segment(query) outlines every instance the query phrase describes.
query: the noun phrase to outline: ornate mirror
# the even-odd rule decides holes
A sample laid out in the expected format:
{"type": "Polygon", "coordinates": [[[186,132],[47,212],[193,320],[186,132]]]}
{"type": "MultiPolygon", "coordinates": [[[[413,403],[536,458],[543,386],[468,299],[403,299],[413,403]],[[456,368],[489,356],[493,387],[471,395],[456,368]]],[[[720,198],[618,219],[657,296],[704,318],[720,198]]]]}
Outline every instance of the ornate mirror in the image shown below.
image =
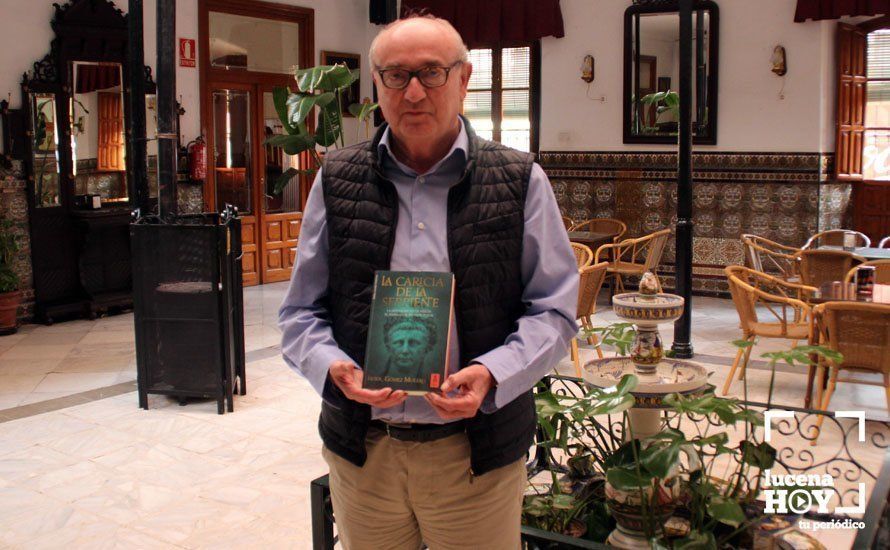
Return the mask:
{"type": "Polygon", "coordinates": [[[103,204],[119,204],[128,202],[123,82],[122,77],[123,73],[121,63],[73,61],[71,65],[73,85],[69,102],[69,117],[71,140],[72,172],[75,179],[75,196],[99,195],[103,204]]]}
{"type": "MultiPolygon", "coordinates": [[[[678,138],[679,106],[679,14],[677,0],[634,0],[634,5],[625,10],[624,33],[624,80],[623,103],[624,116],[623,129],[624,143],[676,143],[678,138]]],[[[693,82],[692,113],[693,141],[697,144],[716,144],[717,116],[718,50],[719,10],[714,1],[698,0],[693,15],[693,82]]]]}

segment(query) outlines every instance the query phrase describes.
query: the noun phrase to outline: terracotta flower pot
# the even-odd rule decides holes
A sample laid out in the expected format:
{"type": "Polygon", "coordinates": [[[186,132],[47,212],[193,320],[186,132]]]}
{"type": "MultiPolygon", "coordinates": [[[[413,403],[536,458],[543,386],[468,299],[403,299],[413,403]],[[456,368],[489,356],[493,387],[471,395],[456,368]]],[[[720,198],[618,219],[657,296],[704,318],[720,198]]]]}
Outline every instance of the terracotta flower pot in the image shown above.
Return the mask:
{"type": "Polygon", "coordinates": [[[21,303],[22,291],[12,291],[14,292],[0,293],[0,335],[16,333],[17,327],[17,316],[18,308],[21,303]]]}

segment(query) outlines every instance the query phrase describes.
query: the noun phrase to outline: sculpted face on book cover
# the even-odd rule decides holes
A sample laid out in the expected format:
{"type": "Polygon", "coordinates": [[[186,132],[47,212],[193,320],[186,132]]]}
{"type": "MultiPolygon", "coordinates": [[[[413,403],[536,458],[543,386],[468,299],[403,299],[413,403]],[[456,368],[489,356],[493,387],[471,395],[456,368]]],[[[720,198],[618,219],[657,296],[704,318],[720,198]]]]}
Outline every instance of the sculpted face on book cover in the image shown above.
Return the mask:
{"type": "Polygon", "coordinates": [[[407,317],[392,317],[387,319],[384,329],[384,343],[389,356],[383,375],[384,379],[399,379],[398,382],[421,383],[426,382],[424,375],[425,371],[424,363],[426,356],[436,345],[436,335],[437,329],[435,323],[432,319],[414,316],[407,317]]]}

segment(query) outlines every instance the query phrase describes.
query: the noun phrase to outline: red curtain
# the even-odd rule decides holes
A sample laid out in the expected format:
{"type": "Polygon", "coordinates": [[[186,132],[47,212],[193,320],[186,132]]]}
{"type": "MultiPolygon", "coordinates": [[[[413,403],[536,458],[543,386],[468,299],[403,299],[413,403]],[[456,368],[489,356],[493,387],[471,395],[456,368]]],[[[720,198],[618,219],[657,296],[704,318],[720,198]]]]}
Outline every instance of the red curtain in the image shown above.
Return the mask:
{"type": "Polygon", "coordinates": [[[798,0],[794,20],[796,22],[802,22],[808,19],[814,20],[835,19],[845,16],[853,16],[890,14],[890,0],[798,0]]]}
{"type": "Polygon", "coordinates": [[[496,45],[516,41],[533,41],[545,36],[564,37],[563,21],[558,0],[402,0],[402,16],[412,11],[424,10],[428,13],[446,19],[452,23],[470,48],[496,45]]]}
{"type": "Polygon", "coordinates": [[[82,94],[114,87],[121,84],[120,65],[114,64],[105,65],[85,64],[78,64],[76,67],[76,80],[75,93],[82,94]]]}

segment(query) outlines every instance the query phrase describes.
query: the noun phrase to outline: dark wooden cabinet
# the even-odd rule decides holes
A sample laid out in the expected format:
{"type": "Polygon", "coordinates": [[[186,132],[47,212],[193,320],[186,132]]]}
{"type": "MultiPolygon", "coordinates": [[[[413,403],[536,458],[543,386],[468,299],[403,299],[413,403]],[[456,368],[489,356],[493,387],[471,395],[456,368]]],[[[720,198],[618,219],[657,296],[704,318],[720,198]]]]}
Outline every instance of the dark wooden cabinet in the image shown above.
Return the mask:
{"type": "MultiPolygon", "coordinates": [[[[129,139],[133,104],[129,96],[128,30],[126,16],[110,0],[73,0],[56,5],[51,25],[56,34],[45,57],[34,64],[22,81],[25,151],[36,318],[46,323],[68,316],[95,316],[103,312],[132,306],[132,272],[128,225],[137,202],[132,198],[147,188],[146,167],[134,171],[134,140],[129,139]]],[[[138,83],[144,80],[146,94],[156,93],[149,70],[142,69],[138,83]]]]}

